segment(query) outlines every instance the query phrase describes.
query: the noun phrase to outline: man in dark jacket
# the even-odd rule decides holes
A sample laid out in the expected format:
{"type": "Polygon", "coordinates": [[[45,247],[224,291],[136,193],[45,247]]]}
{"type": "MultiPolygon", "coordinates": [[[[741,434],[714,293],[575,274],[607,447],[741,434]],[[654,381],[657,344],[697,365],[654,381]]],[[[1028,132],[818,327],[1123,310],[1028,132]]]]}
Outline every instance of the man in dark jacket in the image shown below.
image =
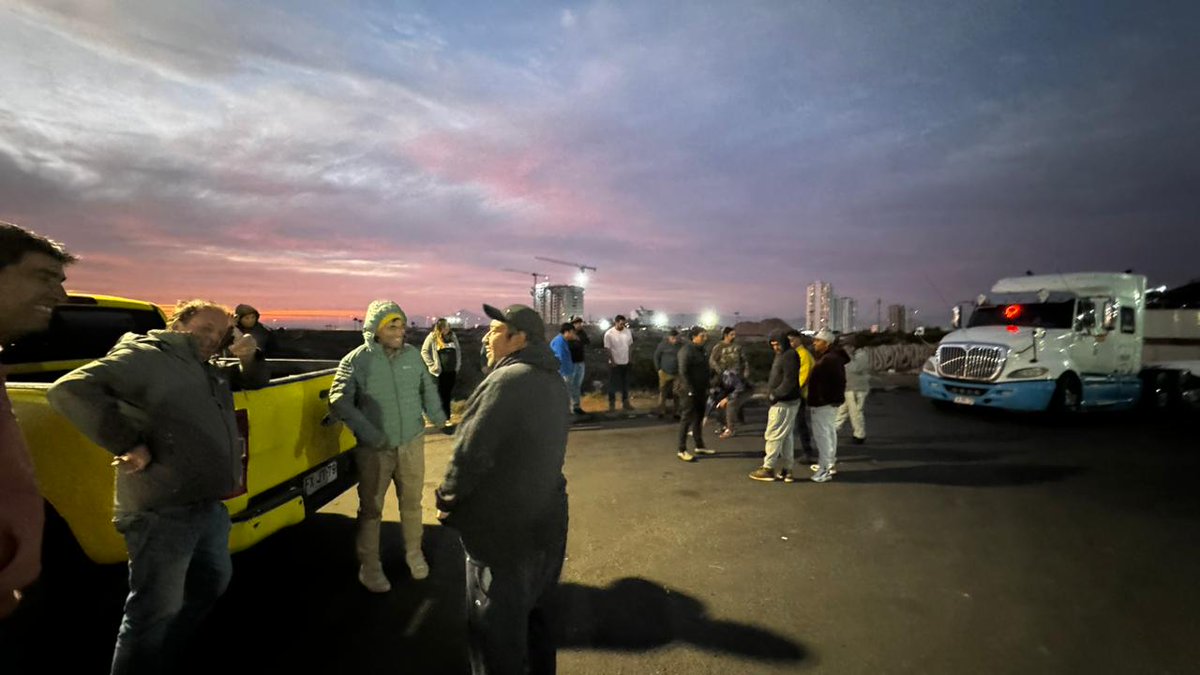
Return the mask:
{"type": "Polygon", "coordinates": [[[581,407],[582,387],[586,371],[585,360],[585,349],[590,342],[582,317],[575,316],[571,322],[575,330],[575,339],[568,344],[574,368],[570,385],[569,391],[574,408],[572,412],[577,415],[586,414],[581,407]]]}
{"type": "Polygon", "coordinates": [[[438,518],[460,532],[466,556],[466,591],[468,602],[468,644],[472,673],[552,673],[556,668],[548,601],[559,579],[565,554],[568,518],[568,501],[563,467],[569,420],[567,388],[558,373],[559,363],[546,344],[544,322],[532,308],[515,304],[503,310],[484,304],[484,312],[493,319],[487,338],[492,371],[469,398],[457,435],[453,457],[437,494],[438,518]]]}
{"type": "Polygon", "coordinates": [[[674,394],[675,380],[679,373],[678,364],[678,353],[680,349],[678,331],[672,328],[668,334],[656,348],[653,359],[658,375],[659,391],[657,417],[662,418],[666,415],[666,399],[672,400],[674,408],[674,416],[678,418],[680,414],[678,397],[674,394]]]}
{"type": "Polygon", "coordinates": [[[267,372],[252,337],[244,336],[228,347],[241,365],[222,369],[209,362],[220,351],[232,328],[228,309],[196,299],[176,307],[168,330],[154,330],[145,335],[125,334],[108,355],[64,375],[46,393],[50,404],[92,441],[114,455],[117,473],[114,523],[129,547],[129,590],[112,664],[112,674],[180,672],[179,650],[225,590],[233,573],[229,547],[230,518],[222,499],[244,490],[243,454],[245,450],[234,413],[231,379],[240,380],[243,389],[258,388],[267,384],[267,372]]]}
{"type": "Polygon", "coordinates": [[[267,354],[271,335],[271,331],[261,323],[259,311],[247,304],[240,304],[235,307],[234,318],[234,331],[233,335],[235,339],[247,334],[253,337],[257,345],[258,350],[263,354],[267,354]]]}
{"type": "Polygon", "coordinates": [[[815,482],[822,483],[831,480],[836,471],[836,450],[837,442],[836,421],[837,411],[845,399],[845,366],[849,359],[844,350],[835,345],[836,338],[830,330],[822,329],[813,337],[813,346],[816,357],[809,383],[808,402],[811,412],[814,439],[819,455],[818,465],[811,479],[815,482]]]}
{"type": "Polygon", "coordinates": [[[707,329],[696,325],[688,331],[689,341],[680,348],[677,357],[678,364],[677,391],[682,411],[682,415],[679,428],[677,456],[683,461],[694,462],[697,454],[714,454],[715,451],[706,448],[702,437],[703,427],[702,422],[710,373],[707,359],[703,347],[708,337],[707,329]],[[686,440],[690,429],[693,438],[695,449],[694,453],[687,451],[686,440]]]}
{"type": "Polygon", "coordinates": [[[793,428],[801,401],[801,389],[799,381],[800,358],[796,351],[789,346],[783,330],[772,332],[769,338],[770,345],[775,354],[767,386],[768,399],[770,404],[766,429],[764,433],[765,447],[765,458],[762,466],[749,474],[750,479],[761,481],[782,480],[789,483],[793,482],[794,451],[793,428]]]}

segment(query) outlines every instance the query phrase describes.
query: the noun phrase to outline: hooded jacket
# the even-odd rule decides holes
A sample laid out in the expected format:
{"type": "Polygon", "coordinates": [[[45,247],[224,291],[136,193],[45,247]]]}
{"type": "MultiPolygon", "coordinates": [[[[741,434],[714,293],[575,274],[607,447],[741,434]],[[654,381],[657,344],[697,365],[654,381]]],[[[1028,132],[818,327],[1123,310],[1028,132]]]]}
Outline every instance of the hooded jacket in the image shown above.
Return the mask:
{"type": "MultiPolygon", "coordinates": [[[[421,358],[432,376],[437,377],[441,375],[442,365],[438,352],[436,328],[429,332],[424,341],[421,348],[421,358]]],[[[462,354],[457,334],[452,331],[450,343],[454,348],[456,361],[455,372],[462,372],[462,354]]]]}
{"type": "Polygon", "coordinates": [[[121,455],[144,443],[152,459],[141,473],[117,472],[115,503],[118,514],[217,500],[232,495],[242,484],[244,446],[236,422],[231,380],[248,390],[265,386],[269,377],[264,362],[257,360],[243,372],[239,366],[221,368],[202,360],[193,337],[186,333],[157,329],[145,335],[125,334],[106,356],[64,375],[46,393],[51,406],[66,417],[90,440],[115,455],[121,455]]]}
{"type": "Polygon", "coordinates": [[[824,353],[817,357],[809,380],[808,405],[812,407],[817,407],[829,405],[840,406],[845,400],[846,379],[845,370],[845,365],[850,359],[842,348],[831,345],[824,353]]]}
{"type": "Polygon", "coordinates": [[[800,385],[801,358],[797,352],[789,346],[786,338],[781,334],[773,334],[769,339],[783,345],[780,351],[776,353],[771,368],[767,386],[768,399],[772,403],[783,403],[800,400],[802,396],[802,389],[800,385]]]}
{"type": "Polygon", "coordinates": [[[460,531],[464,547],[472,558],[491,564],[515,559],[565,540],[568,517],[567,483],[562,471],[567,441],[569,398],[566,386],[558,373],[559,361],[541,341],[528,346],[502,359],[469,398],[456,438],[453,456],[437,495],[437,507],[448,514],[443,523],[460,531]]]}
{"type": "Polygon", "coordinates": [[[871,368],[869,354],[864,348],[859,347],[855,349],[845,369],[846,381],[846,390],[856,392],[868,392],[870,388],[870,376],[871,368]]]}
{"type": "Polygon", "coordinates": [[[271,331],[258,320],[261,315],[255,308],[247,304],[238,304],[235,309],[235,318],[233,336],[237,338],[247,334],[251,335],[255,340],[260,351],[266,353],[271,335],[271,331]],[[248,330],[242,330],[240,323],[241,318],[248,315],[253,315],[257,318],[254,326],[248,330]]]}
{"type": "Polygon", "coordinates": [[[435,425],[441,426],[446,421],[437,391],[437,386],[414,346],[406,343],[390,357],[383,346],[374,339],[382,319],[390,315],[405,316],[397,304],[389,301],[373,301],[368,308],[363,327],[364,344],[347,354],[340,362],[330,390],[329,403],[334,412],[353,432],[360,447],[384,450],[405,445],[424,432],[423,412],[435,425]]]}

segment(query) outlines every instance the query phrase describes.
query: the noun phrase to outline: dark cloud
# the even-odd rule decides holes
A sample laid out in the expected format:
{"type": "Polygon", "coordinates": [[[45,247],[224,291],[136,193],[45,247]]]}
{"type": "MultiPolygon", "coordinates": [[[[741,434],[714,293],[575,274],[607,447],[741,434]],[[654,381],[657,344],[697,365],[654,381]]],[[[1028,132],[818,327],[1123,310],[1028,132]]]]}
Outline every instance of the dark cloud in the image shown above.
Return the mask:
{"type": "MultiPolygon", "coordinates": [[[[626,310],[634,298],[682,312],[702,303],[786,316],[802,315],[804,284],[818,277],[860,300],[860,315],[876,296],[936,313],[1001,276],[1022,271],[1136,268],[1167,284],[1195,277],[1191,240],[1199,214],[1200,50],[1191,32],[1200,11],[1191,3],[1004,4],[925,1],[912,3],[748,3],[529,5],[386,4],[254,3],[51,3],[20,5],[0,36],[3,76],[17,85],[0,108],[0,218],[33,220],[101,255],[208,246],[215,252],[278,252],[279,261],[320,267],[320,260],[412,265],[416,278],[443,275],[443,283],[420,287],[456,309],[490,286],[521,295],[521,280],[498,269],[535,267],[534,255],[584,260],[602,268],[592,295],[599,311],[626,310]]],[[[358,297],[370,276],[321,286],[358,297]]],[[[269,293],[283,276],[257,276],[255,292],[269,293]]],[[[230,272],[269,263],[229,259],[230,272]]]]}

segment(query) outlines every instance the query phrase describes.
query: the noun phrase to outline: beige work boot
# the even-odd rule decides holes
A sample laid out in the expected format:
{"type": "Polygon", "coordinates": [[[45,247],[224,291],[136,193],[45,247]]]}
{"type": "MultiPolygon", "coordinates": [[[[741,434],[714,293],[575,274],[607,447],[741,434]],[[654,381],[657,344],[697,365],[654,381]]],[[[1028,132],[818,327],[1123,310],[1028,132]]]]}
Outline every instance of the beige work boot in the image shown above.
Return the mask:
{"type": "Polygon", "coordinates": [[[391,589],[391,584],[384,573],[380,564],[376,563],[371,565],[364,564],[360,566],[358,577],[359,580],[366,589],[373,593],[388,593],[391,589]]]}
{"type": "Polygon", "coordinates": [[[419,550],[406,555],[406,561],[408,565],[413,579],[418,580],[426,579],[429,575],[429,567],[424,557],[422,552],[419,550]]]}

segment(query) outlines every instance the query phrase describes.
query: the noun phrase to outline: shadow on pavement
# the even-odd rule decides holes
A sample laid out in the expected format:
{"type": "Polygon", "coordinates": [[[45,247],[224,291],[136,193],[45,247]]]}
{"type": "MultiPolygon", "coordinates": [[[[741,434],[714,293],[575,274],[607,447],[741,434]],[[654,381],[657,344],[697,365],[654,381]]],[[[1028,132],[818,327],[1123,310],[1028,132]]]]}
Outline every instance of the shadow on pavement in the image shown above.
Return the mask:
{"type": "MultiPolygon", "coordinates": [[[[861,449],[847,450],[848,444],[840,444],[838,450],[838,462],[855,463],[897,462],[976,463],[996,460],[1014,453],[1004,453],[997,451],[979,450],[947,449],[927,447],[917,448],[910,447],[898,448],[884,447],[877,451],[868,452],[861,449]]],[[[881,447],[877,444],[868,447],[881,447]]]]}
{"type": "Polygon", "coordinates": [[[561,649],[647,650],[678,642],[685,642],[710,652],[723,652],[760,660],[783,661],[802,661],[807,655],[804,648],[774,633],[748,625],[714,620],[707,616],[705,605],[693,597],[640,578],[623,578],[606,587],[600,588],[568,583],[560,585],[555,598],[555,614],[561,630],[557,638],[561,649]]]}
{"type": "Polygon", "coordinates": [[[924,466],[847,471],[839,473],[834,482],[849,483],[905,483],[965,487],[996,487],[1029,485],[1062,481],[1086,472],[1083,468],[1075,466],[1019,465],[944,465],[933,464],[924,466]]]}

